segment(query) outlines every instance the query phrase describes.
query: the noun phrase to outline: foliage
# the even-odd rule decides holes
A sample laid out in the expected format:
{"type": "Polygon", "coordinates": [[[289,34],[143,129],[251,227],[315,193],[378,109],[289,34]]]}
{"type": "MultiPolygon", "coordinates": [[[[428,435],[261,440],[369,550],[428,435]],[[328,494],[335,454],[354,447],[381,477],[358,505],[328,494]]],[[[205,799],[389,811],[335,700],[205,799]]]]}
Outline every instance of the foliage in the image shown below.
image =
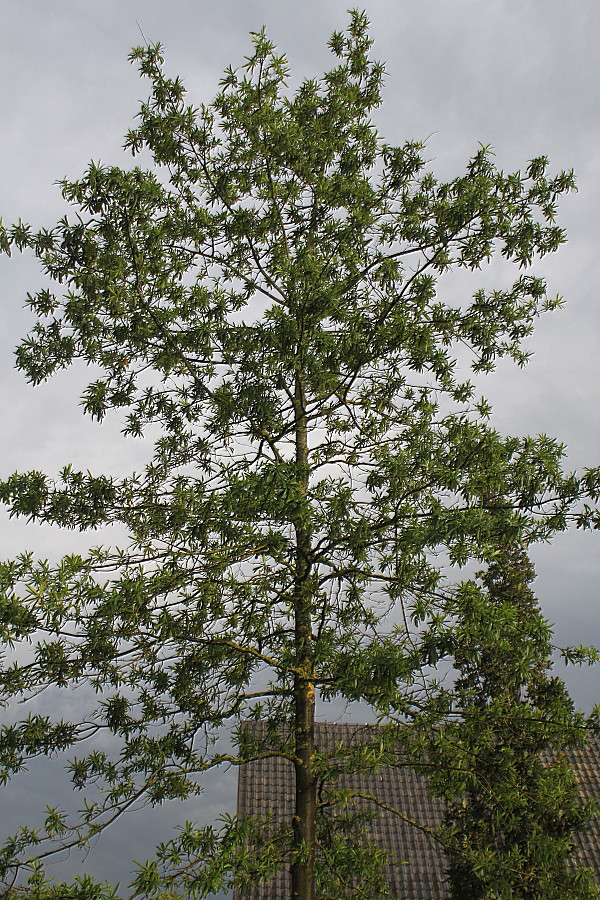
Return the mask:
{"type": "MultiPolygon", "coordinates": [[[[443,184],[426,168],[420,142],[389,146],[377,134],[370,117],[380,103],[384,66],[370,58],[366,16],[353,12],[347,32],[333,34],[334,69],[289,91],[286,63],[262,31],[241,70],[228,69],[211,106],[189,106],[182,83],[165,75],[160,46],[141,47],[131,54],[152,86],[125,147],[151,161],[150,169],[89,166],[82,179],[60,183],[74,216],[37,232],[24,223],[0,230],[2,248],[34,251],[50,283],[27,300],[38,321],[17,350],[17,365],[34,385],[81,360],[97,373],[82,395],[83,411],[95,420],[120,411],[124,436],[155,442],[146,468],[123,479],[65,468],[56,479],[38,472],[16,473],[0,483],[0,497],[13,515],[82,531],[119,522],[131,536],[125,549],[104,547],[51,564],[24,554],[0,567],[2,638],[9,648],[0,678],[2,701],[31,700],[46,688],[91,687],[89,712],[78,721],[37,714],[1,730],[0,764],[6,780],[37,756],[82,746],[69,765],[74,788],[88,791],[79,817],[50,809],[44,827],[24,830],[4,842],[0,868],[8,880],[58,847],[84,846],[128,807],[196,796],[206,772],[261,755],[261,748],[214,743],[219,728],[246,718],[264,718],[282,730],[279,750],[296,768],[296,812],[288,830],[267,842],[250,820],[227,819],[211,828],[187,827],[137,873],[137,894],[153,898],[183,886],[188,897],[205,896],[223,885],[266,877],[283,860],[290,868],[294,897],[326,896],[325,872],[363,865],[333,850],[324,869],[316,851],[318,755],[313,732],[315,697],[368,701],[378,714],[420,715],[430,694],[423,671],[442,651],[423,637],[432,621],[445,620],[446,583],[456,565],[493,560],[499,539],[542,540],[574,521],[585,527],[597,522],[598,471],[564,474],[561,447],[548,437],[503,437],[489,424],[490,408],[464,370],[488,374],[503,356],[526,363],[524,344],[540,314],[559,305],[529,265],[565,240],[554,219],[559,198],[575,187],[572,172],[550,173],[544,156],[509,175],[496,168],[490,148],[478,147],[463,175],[443,184]],[[462,300],[444,300],[436,281],[449,270],[480,270],[495,254],[520,270],[510,284],[462,300]]],[[[390,752],[371,750],[370,766],[390,752]]]]}
{"type": "Polygon", "coordinates": [[[562,681],[551,673],[552,633],[529,586],[535,572],[524,550],[515,542],[504,546],[477,579],[461,584],[448,602],[452,632],[444,636],[457,672],[455,684],[445,697],[447,704],[441,726],[431,730],[427,757],[431,770],[430,780],[433,790],[446,800],[448,809],[445,833],[452,899],[489,900],[518,897],[539,900],[563,900],[599,896],[592,875],[571,865],[576,849],[574,832],[583,832],[598,809],[594,804],[581,801],[577,781],[563,751],[583,746],[587,737],[584,717],[575,710],[562,681]]]}

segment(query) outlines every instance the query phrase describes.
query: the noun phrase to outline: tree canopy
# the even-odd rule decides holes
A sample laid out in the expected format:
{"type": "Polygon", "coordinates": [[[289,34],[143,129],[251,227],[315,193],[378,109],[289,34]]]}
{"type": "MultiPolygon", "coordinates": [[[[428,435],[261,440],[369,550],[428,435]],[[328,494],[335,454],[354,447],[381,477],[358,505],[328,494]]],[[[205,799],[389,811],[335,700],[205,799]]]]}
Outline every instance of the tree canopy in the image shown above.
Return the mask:
{"type": "MultiPolygon", "coordinates": [[[[260,823],[231,817],[206,828],[189,823],[137,872],[137,895],[202,897],[235,883],[240,888],[287,865],[294,899],[386,896],[365,855],[348,858],[339,842],[322,852],[320,782],[334,782],[335,763],[320,757],[314,742],[315,703],[336,698],[366,701],[390,728],[390,740],[364,749],[355,766],[372,767],[389,758],[402,727],[437,721],[447,704],[432,667],[464,646],[462,635],[482,624],[463,615],[460,566],[496,566],[505,545],[527,547],[570,525],[597,525],[598,470],[564,473],[562,447],[548,436],[501,436],[477,384],[504,356],[525,364],[525,342],[540,315],[561,305],[530,266],[566,239],[555,219],[559,199],[576,186],[572,172],[551,173],[544,156],[509,174],[496,167],[490,148],[479,146],[460,177],[439,182],[424,161],[422,143],[386,144],[370,118],[380,104],[384,67],[371,57],[367,17],[353,11],[348,28],[330,38],[335,68],[290,90],[287,63],[262,31],[253,35],[253,50],[240,69],[228,69],[211,105],[191,106],[181,81],[165,74],[161,46],[143,46],[131,54],[152,88],[124,145],[149,167],[116,168],[91,163],[81,179],[60,184],[74,214],[38,232],[24,223],[0,229],[2,248],[34,251],[50,285],[27,298],[37,322],[16,351],[17,366],[34,385],[80,360],[97,372],[81,398],[84,412],[98,421],[115,411],[123,417],[123,437],[154,441],[151,460],[142,471],[121,478],[64,468],[55,478],[39,472],[15,473],[0,483],[0,497],[13,515],[82,531],[120,522],[130,535],[126,547],[103,547],[50,564],[27,553],[0,566],[0,629],[7,651],[0,679],[2,702],[24,701],[50,686],[89,685],[90,710],[81,721],[34,714],[0,732],[1,775],[6,781],[33,757],[69,749],[72,785],[88,793],[79,817],[53,808],[41,829],[24,828],[2,845],[0,868],[7,883],[24,870],[31,896],[109,897],[111,889],[90,883],[46,887],[40,861],[60,847],[84,846],[134,803],[156,804],[201,793],[203,774],[275,751],[295,766],[296,812],[286,831],[266,837],[260,823]],[[497,256],[514,266],[510,284],[446,300],[439,277],[453,270],[477,271],[497,256]],[[246,741],[240,723],[253,717],[273,724],[270,750],[246,741]],[[224,724],[235,728],[232,749],[212,740],[224,724]]],[[[584,723],[569,719],[565,741],[584,723]]]]}
{"type": "MultiPolygon", "coordinates": [[[[521,545],[513,543],[498,547],[497,555],[477,578],[462,583],[448,600],[448,616],[436,638],[451,656],[457,675],[452,688],[439,691],[436,724],[420,722],[412,736],[428,748],[422,755],[432,788],[448,802],[444,841],[449,862],[448,871],[452,900],[520,897],[538,900],[597,897],[599,892],[588,872],[571,864],[576,853],[575,832],[582,833],[598,811],[594,804],[582,802],[576,779],[562,751],[567,747],[581,747],[586,741],[586,718],[575,710],[562,680],[551,672],[553,652],[552,632],[530,587],[535,571],[521,545]]],[[[428,639],[433,640],[438,626],[435,622],[428,639]]]]}

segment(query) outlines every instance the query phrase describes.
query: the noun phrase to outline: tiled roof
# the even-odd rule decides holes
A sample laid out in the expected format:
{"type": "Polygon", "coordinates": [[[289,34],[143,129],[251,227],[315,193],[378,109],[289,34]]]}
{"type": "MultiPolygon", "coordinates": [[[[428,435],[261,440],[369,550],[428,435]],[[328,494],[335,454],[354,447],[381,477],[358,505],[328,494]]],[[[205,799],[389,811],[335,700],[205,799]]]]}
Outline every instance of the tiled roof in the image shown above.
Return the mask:
{"type": "MultiPolygon", "coordinates": [[[[415,774],[409,767],[385,765],[373,773],[341,774],[337,787],[376,796],[379,802],[402,812],[407,820],[402,820],[393,811],[379,808],[377,816],[368,825],[370,837],[383,847],[388,848],[396,862],[387,866],[385,873],[393,896],[407,900],[443,900],[449,896],[444,881],[444,855],[440,843],[417,824],[433,830],[442,822],[444,804],[429,793],[426,777],[415,774]]],[[[238,813],[259,816],[270,814],[275,827],[291,820],[294,800],[294,769],[289,760],[273,756],[247,763],[240,768],[238,787],[238,813]]],[[[565,752],[580,784],[582,797],[600,800],[600,738],[591,738],[588,746],[565,752]]],[[[377,733],[377,727],[348,724],[317,723],[315,727],[315,742],[323,754],[331,753],[337,745],[363,743],[377,733]]],[[[275,878],[243,895],[239,892],[234,893],[235,900],[288,900],[290,893],[289,872],[281,870],[275,878]]],[[[581,863],[595,870],[600,883],[600,822],[596,821],[591,830],[578,839],[581,863]]],[[[252,722],[244,726],[252,736],[260,740],[267,737],[266,725],[252,722]]],[[[370,810],[375,806],[366,801],[370,810]]]]}
{"type": "MultiPolygon", "coordinates": [[[[565,751],[565,755],[570,764],[579,784],[580,794],[584,800],[591,800],[600,801],[600,737],[591,737],[587,745],[582,747],[565,751]]],[[[588,831],[576,837],[579,848],[578,855],[581,863],[595,872],[597,880],[600,884],[600,821],[595,820],[588,831]]]]}

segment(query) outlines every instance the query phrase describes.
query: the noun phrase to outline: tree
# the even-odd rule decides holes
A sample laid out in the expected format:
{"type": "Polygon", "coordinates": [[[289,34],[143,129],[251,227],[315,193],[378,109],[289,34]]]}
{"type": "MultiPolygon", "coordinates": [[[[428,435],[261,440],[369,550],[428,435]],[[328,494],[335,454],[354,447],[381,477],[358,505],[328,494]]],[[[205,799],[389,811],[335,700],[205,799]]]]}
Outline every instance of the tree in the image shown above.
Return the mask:
{"type": "MultiPolygon", "coordinates": [[[[576,779],[562,751],[586,743],[586,719],[576,711],[562,681],[551,673],[553,648],[551,631],[529,586],[535,572],[523,547],[515,541],[501,547],[479,578],[461,584],[448,601],[449,618],[437,635],[437,641],[449,652],[458,674],[452,689],[441,692],[446,701],[439,727],[430,727],[425,734],[427,767],[432,787],[448,804],[445,840],[452,899],[486,900],[518,897],[539,900],[559,900],[599,896],[592,874],[570,866],[575,852],[574,833],[583,831],[598,809],[581,801],[576,779]]],[[[595,655],[585,650],[579,657],[595,655]]],[[[428,640],[435,641],[433,629],[428,640]]]]}
{"type": "MultiPolygon", "coordinates": [[[[181,80],[166,77],[160,46],[139,47],[132,55],[153,88],[124,146],[152,158],[152,169],[90,166],[81,180],[61,183],[76,216],[37,232],[22,223],[1,231],[3,249],[33,250],[51,283],[27,300],[39,321],[17,350],[17,365],[34,385],[80,359],[100,371],[82,397],[84,411],[95,419],[122,410],[125,437],[156,437],[152,459],[143,471],[122,479],[65,469],[54,479],[37,472],[11,475],[0,486],[0,497],[14,515],[82,531],[117,522],[129,529],[129,545],[67,556],[55,566],[26,554],[2,566],[2,639],[11,647],[33,646],[33,659],[9,656],[0,681],[3,698],[27,698],[48,686],[91,685],[97,704],[81,723],[37,715],[2,730],[1,757],[5,779],[34,756],[72,748],[99,732],[112,734],[116,751],[86,749],[69,764],[74,787],[99,790],[77,819],[51,809],[40,832],[25,828],[3,845],[2,870],[8,880],[58,846],[82,846],[133,803],[190,797],[201,790],[198,776],[218,766],[277,751],[294,763],[296,812],[288,829],[253,851],[253,822],[229,819],[211,829],[188,826],[139,872],[134,885],[144,896],[156,897],[164,887],[200,897],[234,881],[242,885],[289,864],[293,898],[313,900],[316,865],[321,892],[343,859],[317,853],[318,779],[328,775],[314,743],[315,696],[367,700],[380,715],[417,716],[428,704],[421,673],[427,650],[419,636],[433,617],[444,617],[442,551],[453,565],[492,559],[500,536],[517,528],[530,540],[546,539],[573,519],[588,526],[596,514],[584,499],[597,496],[598,472],[564,475],[560,447],[548,438],[503,438],[489,424],[490,409],[457,361],[459,346],[476,373],[489,373],[503,356],[525,363],[524,341],[540,313],[560,305],[528,267],[534,258],[556,250],[565,237],[554,221],[558,199],[575,186],[572,172],[550,175],[543,156],[512,175],[495,168],[489,148],[479,147],[463,176],[442,184],[426,169],[419,142],[390,147],[381,140],[369,118],[381,101],[383,66],[370,58],[367,18],[353,11],[348,29],[329,41],[338,64],[321,78],[287,90],[287,64],[262,31],[254,35],[254,50],[240,70],[228,69],[212,106],[188,106],[181,80]],[[452,269],[479,270],[496,252],[523,270],[508,288],[477,292],[460,306],[437,295],[437,278],[452,269]],[[198,732],[251,717],[266,719],[282,737],[275,751],[238,741],[231,752],[197,742],[198,732]],[[502,514],[488,497],[507,497],[502,514]]],[[[361,764],[374,766],[391,751],[384,746],[366,751],[361,764]]],[[[43,877],[35,868],[31,890],[43,896],[43,877]]]]}

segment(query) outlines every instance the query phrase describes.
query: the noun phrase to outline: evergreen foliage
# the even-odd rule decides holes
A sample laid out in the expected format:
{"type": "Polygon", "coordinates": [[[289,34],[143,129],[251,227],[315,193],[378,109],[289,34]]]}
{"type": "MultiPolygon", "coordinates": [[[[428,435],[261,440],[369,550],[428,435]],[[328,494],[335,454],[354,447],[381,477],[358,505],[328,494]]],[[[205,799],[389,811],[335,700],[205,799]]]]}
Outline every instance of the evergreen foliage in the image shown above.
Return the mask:
{"type": "Polygon", "coordinates": [[[448,603],[451,627],[445,622],[445,641],[458,674],[453,689],[443,693],[447,702],[439,728],[432,729],[428,757],[431,786],[448,804],[445,838],[452,900],[502,900],[515,897],[539,900],[598,897],[598,891],[590,872],[572,865],[575,852],[574,832],[584,832],[592,817],[598,814],[597,806],[580,798],[577,781],[562,751],[586,744],[586,719],[577,713],[562,681],[552,674],[552,633],[529,586],[535,573],[524,549],[517,544],[504,545],[477,579],[461,584],[448,603]]]}

